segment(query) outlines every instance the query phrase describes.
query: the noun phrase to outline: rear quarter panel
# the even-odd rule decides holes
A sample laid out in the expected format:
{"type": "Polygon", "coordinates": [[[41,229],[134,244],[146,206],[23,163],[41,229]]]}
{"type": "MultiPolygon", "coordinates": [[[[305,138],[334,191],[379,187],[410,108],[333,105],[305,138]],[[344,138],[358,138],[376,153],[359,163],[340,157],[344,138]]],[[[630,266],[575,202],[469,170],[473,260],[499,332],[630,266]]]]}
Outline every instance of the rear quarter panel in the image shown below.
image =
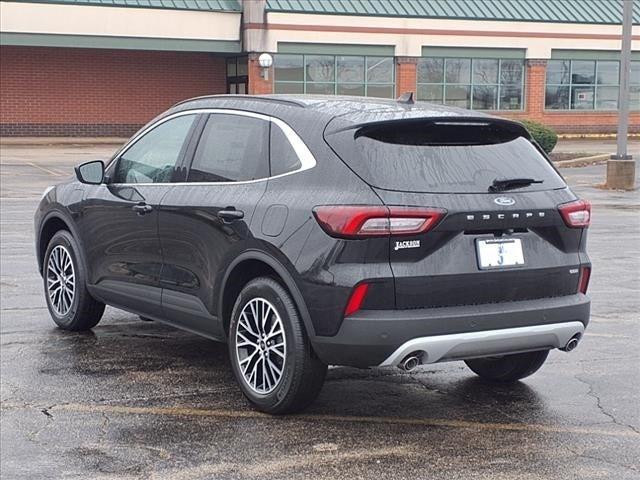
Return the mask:
{"type": "Polygon", "coordinates": [[[316,160],[316,166],[309,170],[269,180],[266,192],[256,210],[251,226],[251,231],[257,239],[270,245],[286,257],[288,263],[294,267],[296,283],[301,291],[310,314],[314,329],[311,335],[333,335],[339,327],[349,294],[356,283],[367,278],[376,278],[379,284],[386,284],[373,299],[386,304],[393,303],[393,281],[388,259],[389,239],[378,239],[349,241],[332,238],[320,228],[313,214],[313,207],[321,205],[381,204],[380,200],[373,190],[348,168],[323,140],[322,133],[325,123],[311,121],[307,122],[302,119],[290,123],[311,151],[316,160]]]}

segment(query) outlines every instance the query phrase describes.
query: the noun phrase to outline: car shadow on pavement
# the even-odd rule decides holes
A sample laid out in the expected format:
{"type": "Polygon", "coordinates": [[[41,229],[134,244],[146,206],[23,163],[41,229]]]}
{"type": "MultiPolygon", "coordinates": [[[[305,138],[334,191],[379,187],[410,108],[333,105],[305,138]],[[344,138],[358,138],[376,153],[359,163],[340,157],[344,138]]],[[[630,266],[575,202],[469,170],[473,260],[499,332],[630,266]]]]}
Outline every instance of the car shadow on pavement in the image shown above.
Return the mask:
{"type": "Polygon", "coordinates": [[[461,363],[444,366],[420,367],[410,374],[394,369],[384,368],[361,370],[342,368],[331,371],[319,399],[309,410],[315,413],[328,412],[335,414],[370,416],[380,415],[419,418],[453,418],[474,421],[508,421],[513,418],[521,419],[547,417],[548,413],[542,398],[535,389],[522,381],[507,385],[491,383],[481,379],[468,372],[461,363]],[[460,366],[452,372],[451,365],[460,366]]]}
{"type": "MultiPolygon", "coordinates": [[[[103,325],[90,332],[76,333],[51,328],[42,343],[36,363],[49,392],[58,394],[61,402],[80,397],[85,401],[105,401],[121,403],[140,402],[158,407],[173,406],[241,410],[250,409],[235,383],[229,364],[226,345],[208,340],[156,323],[138,321],[103,325]],[[92,391],[91,399],[82,397],[87,388],[92,391]]],[[[471,375],[460,363],[443,366],[423,366],[409,374],[398,369],[386,368],[357,369],[343,367],[330,369],[320,397],[306,412],[313,415],[386,416],[408,418],[444,418],[474,421],[505,421],[516,417],[520,419],[548,417],[544,404],[536,390],[523,382],[507,385],[492,384],[471,375]],[[453,372],[451,365],[460,365],[453,372]]]]}

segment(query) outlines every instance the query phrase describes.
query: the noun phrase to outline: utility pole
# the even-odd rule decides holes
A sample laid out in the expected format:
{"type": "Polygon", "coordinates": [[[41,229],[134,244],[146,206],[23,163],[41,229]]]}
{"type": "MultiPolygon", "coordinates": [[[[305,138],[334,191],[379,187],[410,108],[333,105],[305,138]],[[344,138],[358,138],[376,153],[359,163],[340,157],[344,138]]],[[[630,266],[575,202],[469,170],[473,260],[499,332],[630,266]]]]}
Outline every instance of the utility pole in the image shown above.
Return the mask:
{"type": "Polygon", "coordinates": [[[633,190],[635,186],[635,162],[627,150],[629,115],[629,86],[631,62],[632,13],[634,0],[622,0],[623,6],[623,19],[619,99],[619,115],[617,135],[617,153],[610,158],[607,164],[607,171],[606,188],[613,189],[633,190]]]}

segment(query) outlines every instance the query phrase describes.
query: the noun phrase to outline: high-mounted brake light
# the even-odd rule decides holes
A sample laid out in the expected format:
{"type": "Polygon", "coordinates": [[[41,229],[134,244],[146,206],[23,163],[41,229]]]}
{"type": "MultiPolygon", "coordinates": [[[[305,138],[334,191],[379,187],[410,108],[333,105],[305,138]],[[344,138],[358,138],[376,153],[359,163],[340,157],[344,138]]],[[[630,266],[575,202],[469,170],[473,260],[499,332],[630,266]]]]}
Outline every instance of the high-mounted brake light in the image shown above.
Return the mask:
{"type": "Polygon", "coordinates": [[[353,238],[400,235],[412,235],[426,232],[434,228],[445,215],[447,211],[439,208],[383,206],[350,206],[328,205],[315,207],[313,212],[319,224],[331,236],[342,238],[353,238]]]}
{"type": "Polygon", "coordinates": [[[584,228],[590,226],[591,212],[591,203],[585,200],[578,200],[568,203],[559,205],[558,209],[564,221],[568,227],[575,228],[584,228]]]}
{"type": "Polygon", "coordinates": [[[583,294],[586,294],[589,285],[591,270],[591,266],[582,266],[580,269],[580,274],[578,286],[578,291],[583,294]]]}

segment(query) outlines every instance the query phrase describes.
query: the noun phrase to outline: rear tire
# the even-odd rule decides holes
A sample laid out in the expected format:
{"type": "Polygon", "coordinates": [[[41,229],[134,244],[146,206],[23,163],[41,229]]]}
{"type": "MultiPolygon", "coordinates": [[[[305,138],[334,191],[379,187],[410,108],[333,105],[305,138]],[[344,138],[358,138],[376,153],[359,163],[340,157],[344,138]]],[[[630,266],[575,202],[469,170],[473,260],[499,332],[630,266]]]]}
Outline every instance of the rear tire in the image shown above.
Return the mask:
{"type": "Polygon", "coordinates": [[[50,314],[55,323],[64,330],[75,331],[89,330],[99,323],[106,306],[92,297],[86,289],[87,272],[77,243],[69,231],[61,230],[54,234],[48,245],[44,258],[43,267],[43,276],[45,297],[50,314]]]}
{"type": "Polygon", "coordinates": [[[521,379],[529,376],[536,372],[544,363],[548,356],[549,350],[543,350],[541,351],[530,352],[518,354],[508,355],[500,357],[493,357],[465,360],[466,365],[475,373],[484,379],[495,382],[506,383],[516,382],[521,379]]]}
{"type": "Polygon", "coordinates": [[[257,409],[267,413],[276,414],[290,413],[302,410],[313,402],[321,390],[328,367],[315,356],[294,302],[285,288],[272,278],[260,277],[249,282],[240,292],[233,308],[229,332],[229,354],[234,375],[244,395],[257,409]]]}

